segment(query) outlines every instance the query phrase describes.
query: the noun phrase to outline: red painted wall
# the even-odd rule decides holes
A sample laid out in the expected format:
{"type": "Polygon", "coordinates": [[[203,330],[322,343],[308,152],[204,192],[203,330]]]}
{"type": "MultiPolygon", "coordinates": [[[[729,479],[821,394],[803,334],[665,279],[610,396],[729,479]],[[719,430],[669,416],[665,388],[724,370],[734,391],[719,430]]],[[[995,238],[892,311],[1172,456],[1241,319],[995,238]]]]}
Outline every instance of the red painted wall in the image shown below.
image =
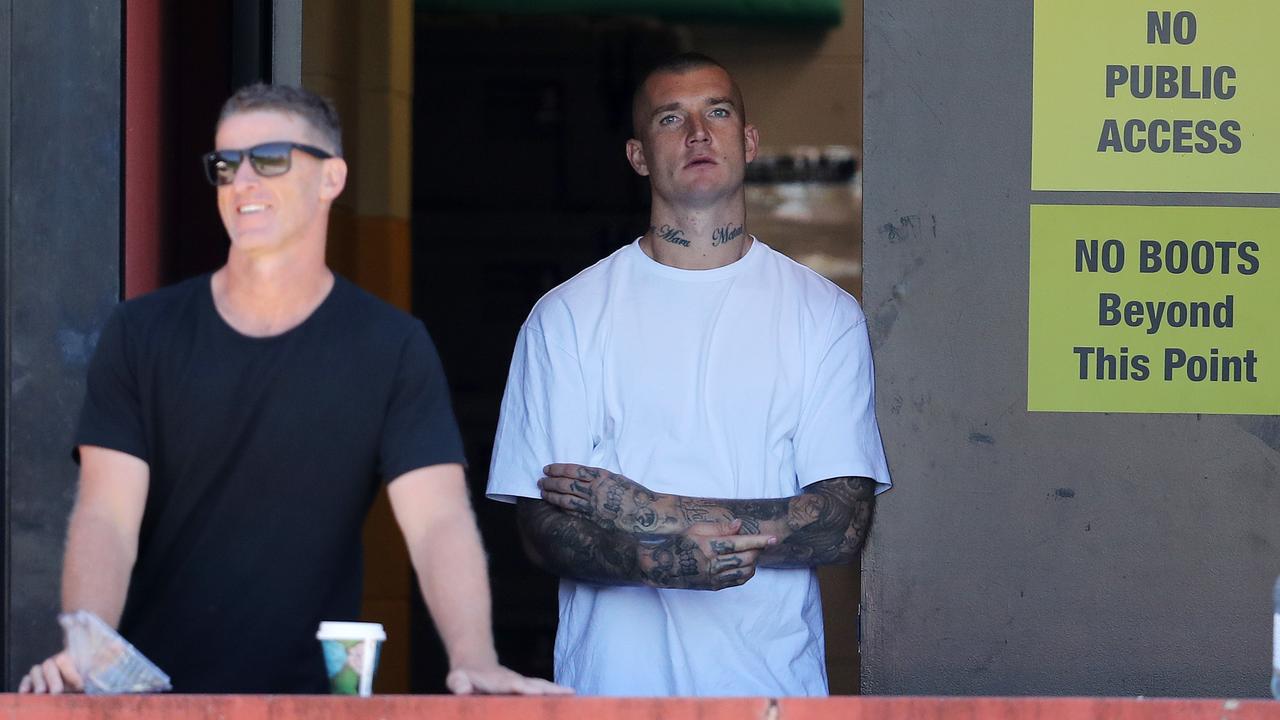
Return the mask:
{"type": "Polygon", "coordinates": [[[160,237],[164,219],[163,169],[164,165],[163,74],[164,69],[162,0],[127,0],[125,13],[124,186],[124,244],[123,273],[124,297],[131,298],[157,288],[161,281],[162,258],[160,237]]]}

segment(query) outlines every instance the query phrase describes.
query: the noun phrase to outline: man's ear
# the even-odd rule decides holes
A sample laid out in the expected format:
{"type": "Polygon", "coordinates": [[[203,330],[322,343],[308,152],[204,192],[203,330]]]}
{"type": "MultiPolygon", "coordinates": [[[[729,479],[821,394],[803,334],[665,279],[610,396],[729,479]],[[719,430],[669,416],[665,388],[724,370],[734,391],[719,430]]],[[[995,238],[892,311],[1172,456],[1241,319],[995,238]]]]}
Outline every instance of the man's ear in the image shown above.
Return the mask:
{"type": "Polygon", "coordinates": [[[626,153],[628,161],[636,173],[642,176],[648,176],[649,172],[644,155],[644,150],[642,142],[638,139],[633,138],[626,141],[626,153]]]}
{"type": "Polygon", "coordinates": [[[744,129],[744,143],[746,162],[748,163],[752,162],[756,159],[759,145],[759,134],[757,128],[753,125],[747,124],[744,129]]]}
{"type": "Polygon", "coordinates": [[[348,171],[348,167],[344,159],[340,157],[336,157],[323,160],[320,188],[321,198],[327,201],[333,201],[344,189],[348,171]]]}

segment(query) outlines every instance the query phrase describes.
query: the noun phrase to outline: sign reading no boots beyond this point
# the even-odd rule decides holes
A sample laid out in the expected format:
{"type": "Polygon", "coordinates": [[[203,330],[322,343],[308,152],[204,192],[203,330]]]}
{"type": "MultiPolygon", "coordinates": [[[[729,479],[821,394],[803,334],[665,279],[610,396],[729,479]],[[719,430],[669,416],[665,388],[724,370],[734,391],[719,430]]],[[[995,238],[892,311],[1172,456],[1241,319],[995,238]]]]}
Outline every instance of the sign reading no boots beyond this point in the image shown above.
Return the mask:
{"type": "Polygon", "coordinates": [[[1028,361],[1028,409],[1036,411],[1165,412],[1236,414],[1280,414],[1280,338],[1275,319],[1280,307],[1280,209],[1254,208],[1032,205],[1028,361]]]}

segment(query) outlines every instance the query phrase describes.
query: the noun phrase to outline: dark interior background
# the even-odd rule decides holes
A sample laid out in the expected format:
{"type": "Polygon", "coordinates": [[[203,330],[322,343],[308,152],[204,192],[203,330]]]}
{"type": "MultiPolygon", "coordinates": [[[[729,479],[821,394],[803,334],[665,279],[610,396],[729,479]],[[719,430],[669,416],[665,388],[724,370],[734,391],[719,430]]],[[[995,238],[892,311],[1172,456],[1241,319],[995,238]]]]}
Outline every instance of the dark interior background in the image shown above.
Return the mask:
{"type": "MultiPolygon", "coordinates": [[[[436,340],[450,381],[455,409],[466,443],[474,507],[490,556],[496,638],[501,659],[520,672],[549,677],[556,620],[556,579],[530,564],[520,548],[513,507],[483,498],[500,402],[517,330],[540,295],[642,233],[647,222],[648,183],[631,170],[622,151],[630,132],[630,93],[639,72],[676,49],[676,39],[658,27],[633,21],[543,18],[431,16],[418,15],[415,37],[413,247],[413,306],[436,340]]],[[[421,601],[415,592],[412,688],[414,692],[442,692],[445,662],[421,601]]]]}

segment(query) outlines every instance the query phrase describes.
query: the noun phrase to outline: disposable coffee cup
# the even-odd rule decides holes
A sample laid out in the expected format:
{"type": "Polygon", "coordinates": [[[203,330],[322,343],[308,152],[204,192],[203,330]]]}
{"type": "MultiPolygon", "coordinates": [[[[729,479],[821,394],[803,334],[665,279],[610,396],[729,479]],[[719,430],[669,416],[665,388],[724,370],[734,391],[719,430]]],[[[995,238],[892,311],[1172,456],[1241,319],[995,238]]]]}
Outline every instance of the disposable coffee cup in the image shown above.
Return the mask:
{"type": "Polygon", "coordinates": [[[316,637],[320,641],[332,694],[368,696],[372,694],[373,679],[377,669],[381,644],[387,638],[382,625],[378,623],[348,622],[326,622],[320,623],[316,637]]]}

